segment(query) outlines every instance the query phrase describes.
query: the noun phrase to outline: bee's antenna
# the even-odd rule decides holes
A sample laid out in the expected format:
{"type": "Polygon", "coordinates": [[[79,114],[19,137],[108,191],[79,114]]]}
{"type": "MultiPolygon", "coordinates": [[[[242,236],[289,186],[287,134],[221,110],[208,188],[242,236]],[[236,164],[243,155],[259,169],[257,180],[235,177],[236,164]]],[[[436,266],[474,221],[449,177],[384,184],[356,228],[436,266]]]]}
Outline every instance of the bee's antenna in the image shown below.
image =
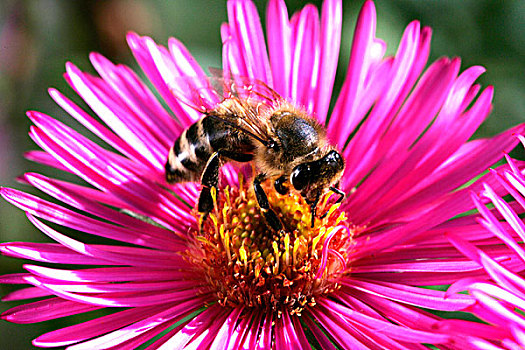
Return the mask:
{"type": "Polygon", "coordinates": [[[340,203],[344,198],[346,194],[345,193],[345,192],[335,187],[331,186],[330,185],[329,189],[336,194],[338,194],[340,196],[335,203],[340,203]]]}
{"type": "MultiPolygon", "coordinates": [[[[339,197],[334,204],[337,204],[341,202],[344,198],[346,194],[345,193],[345,192],[335,187],[331,186],[330,185],[329,189],[336,194],[340,196],[339,197]]],[[[322,219],[325,218],[329,211],[328,209],[320,218],[322,219]]]]}

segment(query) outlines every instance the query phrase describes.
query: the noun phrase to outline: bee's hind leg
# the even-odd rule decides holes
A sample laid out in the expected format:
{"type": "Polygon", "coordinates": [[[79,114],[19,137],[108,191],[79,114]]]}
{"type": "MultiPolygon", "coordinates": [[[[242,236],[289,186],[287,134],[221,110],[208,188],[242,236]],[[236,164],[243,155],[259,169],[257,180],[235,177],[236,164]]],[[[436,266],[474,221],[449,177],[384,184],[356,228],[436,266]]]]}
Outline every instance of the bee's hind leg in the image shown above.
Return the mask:
{"type": "Polygon", "coordinates": [[[280,231],[282,228],[282,224],[280,220],[273,210],[270,207],[267,196],[262,187],[261,184],[266,178],[266,174],[260,174],[255,177],[253,184],[255,195],[262,212],[265,217],[268,224],[276,231],[280,231]]]}
{"type": "Polygon", "coordinates": [[[214,152],[208,160],[204,170],[202,174],[201,179],[202,189],[199,197],[198,206],[198,210],[200,213],[204,213],[203,219],[205,219],[208,213],[212,211],[214,207],[214,200],[212,194],[212,188],[217,189],[218,185],[219,176],[220,160],[220,156],[219,152],[214,152]]]}

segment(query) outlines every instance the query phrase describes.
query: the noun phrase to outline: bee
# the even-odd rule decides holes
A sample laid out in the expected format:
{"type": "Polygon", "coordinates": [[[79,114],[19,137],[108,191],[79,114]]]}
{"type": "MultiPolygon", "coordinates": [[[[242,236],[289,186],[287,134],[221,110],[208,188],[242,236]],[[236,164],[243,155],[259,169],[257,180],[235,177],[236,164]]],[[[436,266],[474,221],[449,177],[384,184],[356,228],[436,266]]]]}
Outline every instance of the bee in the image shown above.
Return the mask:
{"type": "Polygon", "coordinates": [[[337,188],[345,166],[344,159],[336,149],[328,143],[326,129],[304,110],[293,105],[261,81],[247,81],[237,78],[232,80],[216,79],[227,93],[220,94],[210,86],[199,89],[191,83],[189,87],[174,92],[180,100],[203,114],[202,118],[184,130],[169,151],[165,167],[165,175],[168,183],[174,183],[200,180],[202,187],[198,202],[198,211],[206,216],[213,208],[212,188],[217,189],[219,180],[219,170],[222,164],[229,161],[244,162],[253,162],[257,173],[253,180],[253,188],[257,202],[269,226],[276,231],[282,230],[282,223],[270,206],[267,196],[262,186],[263,181],[272,180],[275,190],[283,196],[292,188],[300,193],[310,207],[312,228],[314,224],[317,205],[321,196],[329,190],[339,195],[337,202],[343,201],[345,193],[337,188]],[[203,90],[208,96],[203,95],[203,90]]]}

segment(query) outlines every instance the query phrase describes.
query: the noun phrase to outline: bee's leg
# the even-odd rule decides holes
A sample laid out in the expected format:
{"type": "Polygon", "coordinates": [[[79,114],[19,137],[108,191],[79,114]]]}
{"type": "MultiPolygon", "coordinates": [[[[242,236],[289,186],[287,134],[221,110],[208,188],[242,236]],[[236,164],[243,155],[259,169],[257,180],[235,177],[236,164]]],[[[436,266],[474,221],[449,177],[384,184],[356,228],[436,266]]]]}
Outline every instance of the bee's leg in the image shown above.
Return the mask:
{"type": "Polygon", "coordinates": [[[203,213],[198,223],[199,225],[199,232],[203,232],[204,224],[209,214],[209,212],[207,213],[203,213]]]}
{"type": "MultiPolygon", "coordinates": [[[[336,201],[335,204],[341,203],[345,196],[345,192],[335,187],[330,186],[329,189],[333,192],[340,196],[339,197],[336,201]]],[[[322,220],[328,213],[328,209],[321,217],[322,220]]]]}
{"type": "Polygon", "coordinates": [[[265,217],[268,224],[276,231],[282,230],[282,224],[281,222],[275,213],[270,207],[267,196],[262,187],[261,184],[266,178],[266,174],[260,174],[255,177],[253,184],[255,195],[262,212],[265,217]]]}
{"type": "Polygon", "coordinates": [[[315,222],[315,218],[317,209],[317,205],[319,201],[320,197],[320,195],[318,192],[314,200],[310,203],[309,202],[311,214],[311,226],[313,229],[315,222]]]}
{"type": "Polygon", "coordinates": [[[345,192],[335,187],[330,186],[329,189],[333,192],[339,195],[340,196],[335,203],[337,204],[338,203],[342,202],[345,196],[345,192]]]}
{"type": "Polygon", "coordinates": [[[285,184],[287,180],[287,179],[284,175],[280,177],[274,182],[274,187],[278,193],[282,195],[286,195],[287,194],[289,190],[287,186],[285,184]]]}
{"type": "Polygon", "coordinates": [[[211,192],[211,188],[217,188],[218,184],[220,163],[220,156],[219,152],[214,152],[208,160],[204,170],[202,174],[201,179],[202,189],[199,197],[198,206],[198,211],[206,215],[213,210],[214,206],[213,199],[211,192]]]}

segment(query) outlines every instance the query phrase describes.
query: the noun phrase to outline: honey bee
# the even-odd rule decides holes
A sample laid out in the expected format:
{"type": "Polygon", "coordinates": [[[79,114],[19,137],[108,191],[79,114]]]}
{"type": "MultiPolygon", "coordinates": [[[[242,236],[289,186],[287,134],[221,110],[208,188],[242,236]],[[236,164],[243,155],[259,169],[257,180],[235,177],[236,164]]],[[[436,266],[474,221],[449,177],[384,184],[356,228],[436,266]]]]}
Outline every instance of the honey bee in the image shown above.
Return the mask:
{"type": "MultiPolygon", "coordinates": [[[[325,128],[304,110],[293,105],[261,81],[245,81],[238,78],[231,80],[218,79],[227,94],[217,94],[214,102],[208,102],[194,85],[174,92],[180,100],[203,114],[202,118],[183,131],[169,152],[165,166],[165,174],[168,184],[189,181],[201,181],[202,187],[198,202],[198,211],[206,215],[213,209],[212,187],[217,189],[219,180],[219,169],[223,163],[230,161],[243,162],[253,162],[257,173],[253,180],[254,193],[260,208],[269,226],[276,231],[282,230],[282,223],[270,206],[267,196],[261,184],[268,180],[273,181],[275,190],[282,195],[287,194],[291,187],[301,195],[310,207],[312,228],[314,224],[317,205],[321,196],[329,190],[339,195],[337,202],[341,202],[345,194],[337,187],[345,167],[344,159],[334,147],[328,144],[325,128]]],[[[199,90],[208,92],[216,91],[208,86],[199,90]]]]}

